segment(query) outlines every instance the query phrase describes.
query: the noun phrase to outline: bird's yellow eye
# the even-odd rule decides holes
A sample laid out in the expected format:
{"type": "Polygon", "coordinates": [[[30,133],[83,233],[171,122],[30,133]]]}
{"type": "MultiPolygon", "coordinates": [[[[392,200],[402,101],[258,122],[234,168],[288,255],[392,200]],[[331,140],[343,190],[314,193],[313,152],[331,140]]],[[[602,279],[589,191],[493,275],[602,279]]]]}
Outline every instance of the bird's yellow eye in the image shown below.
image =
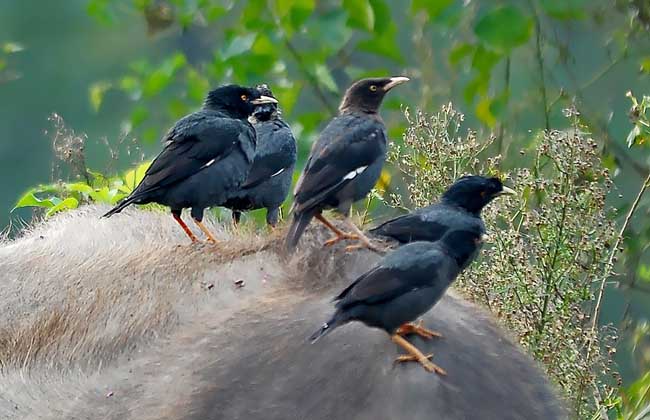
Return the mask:
{"type": "Polygon", "coordinates": [[[243,94],[242,93],[241,98],[243,101],[247,101],[248,98],[247,95],[243,94]]]}
{"type": "Polygon", "coordinates": [[[369,89],[374,92],[377,91],[377,86],[375,85],[371,85],[369,89]]]}

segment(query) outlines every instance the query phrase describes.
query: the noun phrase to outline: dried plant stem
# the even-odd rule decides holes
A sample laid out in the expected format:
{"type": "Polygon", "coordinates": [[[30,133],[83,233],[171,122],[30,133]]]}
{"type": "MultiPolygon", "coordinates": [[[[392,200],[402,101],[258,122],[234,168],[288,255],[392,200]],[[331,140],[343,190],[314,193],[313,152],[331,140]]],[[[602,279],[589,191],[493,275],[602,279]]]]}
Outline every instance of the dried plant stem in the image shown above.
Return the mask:
{"type": "Polygon", "coordinates": [[[315,92],[317,97],[326,108],[331,115],[336,115],[336,107],[331,104],[325,93],[321,88],[317,79],[309,70],[305,64],[301,55],[293,44],[289,39],[285,39],[285,45],[287,49],[293,57],[296,62],[303,73],[309,81],[315,92]]]}
{"type": "MultiPolygon", "coordinates": [[[[606,264],[603,276],[600,283],[592,316],[589,338],[587,345],[586,361],[589,362],[592,356],[594,340],[597,331],[599,316],[601,311],[602,301],[607,280],[611,276],[616,256],[630,222],[640,203],[641,199],[650,185],[650,174],[648,174],[645,179],[633,203],[626,216],[623,224],[616,238],[614,245],[611,250],[610,255],[606,264]]],[[[580,398],[583,394],[584,388],[582,386],[580,392],[580,398]]]]}
{"type": "MultiPolygon", "coordinates": [[[[623,224],[620,230],[610,254],[605,270],[605,274],[601,280],[592,318],[591,331],[593,334],[597,327],[598,320],[600,313],[602,300],[604,293],[606,282],[610,275],[614,264],[614,260],[620,245],[623,240],[624,234],[628,227],[634,214],[640,203],[642,197],[647,189],[650,185],[650,174],[648,174],[643,183],[630,209],[627,214],[623,224]]],[[[590,347],[587,352],[589,356],[590,347]]]]}
{"type": "Polygon", "coordinates": [[[529,1],[533,14],[535,25],[535,53],[540,79],[540,84],[539,88],[543,104],[545,128],[546,130],[550,130],[549,110],[544,69],[544,61],[541,42],[542,42],[541,23],[535,6],[533,1],[529,1]]]}

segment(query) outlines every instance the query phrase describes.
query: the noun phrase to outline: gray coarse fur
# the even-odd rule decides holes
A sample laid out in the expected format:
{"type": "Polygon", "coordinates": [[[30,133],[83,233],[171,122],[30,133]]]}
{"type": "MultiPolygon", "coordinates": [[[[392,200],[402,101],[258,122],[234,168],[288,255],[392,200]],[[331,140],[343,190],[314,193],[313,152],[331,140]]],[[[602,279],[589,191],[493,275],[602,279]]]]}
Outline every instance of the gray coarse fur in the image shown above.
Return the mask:
{"type": "Polygon", "coordinates": [[[535,363],[497,327],[488,314],[450,292],[424,318],[425,324],[445,337],[425,342],[414,337],[410,340],[448,372],[446,378],[426,372],[417,364],[393,365],[398,350],[384,333],[353,322],[313,346],[306,339],[332,311],[331,297],[379,259],[371,252],[342,253],[343,245],[323,250],[319,245],[327,234],[315,226],[309,229],[298,251],[288,261],[279,255],[285,228],[253,233],[244,226],[236,232],[207,218],[206,223],[224,242],[219,247],[189,244],[186,236],[168,214],[128,208],[120,218],[98,219],[109,208],[88,206],[27,227],[18,239],[0,242],[0,418],[5,419],[509,419],[564,419],[562,404],[535,363]],[[234,283],[243,280],[243,288],[234,283]]]}

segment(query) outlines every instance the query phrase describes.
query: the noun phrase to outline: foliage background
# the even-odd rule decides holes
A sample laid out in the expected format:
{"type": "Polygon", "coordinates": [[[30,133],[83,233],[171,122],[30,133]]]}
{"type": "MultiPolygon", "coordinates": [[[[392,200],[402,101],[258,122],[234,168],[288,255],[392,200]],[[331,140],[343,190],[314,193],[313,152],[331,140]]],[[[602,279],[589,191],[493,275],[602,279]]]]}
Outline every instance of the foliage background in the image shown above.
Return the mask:
{"type": "MultiPolygon", "coordinates": [[[[530,148],[542,129],[567,127],[561,111],[574,104],[600,148],[615,185],[607,201],[624,213],[649,170],[646,142],[629,153],[626,143],[634,125],[629,122],[627,90],[648,95],[650,76],[650,5],[644,0],[530,0],[524,1],[398,0],[247,0],[75,0],[56,2],[0,0],[0,177],[0,225],[7,225],[16,197],[33,185],[80,174],[75,169],[53,170],[52,136],[58,131],[47,119],[53,111],[65,118],[69,126],[88,135],[82,139],[86,167],[110,172],[123,171],[158,151],[157,139],[175,119],[199,106],[208,87],[228,81],[250,84],[264,81],[271,84],[300,142],[301,163],[320,124],[334,113],[341,93],[351,80],[367,75],[408,74],[414,81],[391,93],[383,111],[393,139],[398,141],[406,125],[399,104],[431,111],[450,101],[466,115],[466,126],[479,129],[479,136],[497,135],[489,154],[501,154],[504,169],[520,164],[519,150],[530,148]]],[[[625,255],[618,267],[620,287],[608,287],[601,322],[615,324],[622,332],[617,359],[624,382],[629,384],[650,368],[650,342],[644,332],[650,315],[650,265],[646,247],[650,234],[647,196],[642,203],[627,235],[625,255]]],[[[16,211],[13,220],[29,216],[29,212],[16,211]]],[[[643,132],[637,129],[637,143],[644,143],[643,132]]]]}

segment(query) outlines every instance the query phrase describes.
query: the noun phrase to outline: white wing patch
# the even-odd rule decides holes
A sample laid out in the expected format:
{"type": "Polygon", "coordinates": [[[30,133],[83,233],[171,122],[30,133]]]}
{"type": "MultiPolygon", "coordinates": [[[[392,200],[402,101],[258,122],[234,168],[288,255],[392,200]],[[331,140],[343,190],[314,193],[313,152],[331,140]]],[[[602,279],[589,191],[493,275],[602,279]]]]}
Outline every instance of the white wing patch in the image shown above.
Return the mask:
{"type": "Polygon", "coordinates": [[[272,178],[280,174],[285,171],[286,168],[283,168],[281,169],[275,173],[270,176],[270,178],[272,178]]]}
{"type": "Polygon", "coordinates": [[[216,159],[212,158],[214,159],[212,159],[200,168],[206,168],[210,166],[214,163],[216,159]]]}
{"type": "Polygon", "coordinates": [[[360,174],[367,169],[368,166],[362,166],[350,172],[343,177],[343,180],[350,180],[354,178],[358,175],[360,174]]]}

